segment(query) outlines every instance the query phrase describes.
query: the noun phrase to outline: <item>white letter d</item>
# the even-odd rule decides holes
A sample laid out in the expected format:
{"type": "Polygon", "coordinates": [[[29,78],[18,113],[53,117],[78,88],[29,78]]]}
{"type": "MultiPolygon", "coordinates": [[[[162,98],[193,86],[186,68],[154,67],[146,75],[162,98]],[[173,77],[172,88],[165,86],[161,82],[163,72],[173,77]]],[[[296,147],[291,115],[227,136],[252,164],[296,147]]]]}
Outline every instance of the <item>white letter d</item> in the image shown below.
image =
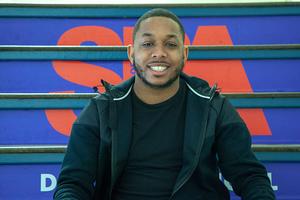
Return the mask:
{"type": "Polygon", "coordinates": [[[47,192],[53,190],[56,186],[57,182],[55,176],[51,174],[41,174],[41,183],[40,188],[41,192],[47,192]],[[47,181],[48,178],[50,181],[50,185],[48,186],[46,185],[47,181]]]}

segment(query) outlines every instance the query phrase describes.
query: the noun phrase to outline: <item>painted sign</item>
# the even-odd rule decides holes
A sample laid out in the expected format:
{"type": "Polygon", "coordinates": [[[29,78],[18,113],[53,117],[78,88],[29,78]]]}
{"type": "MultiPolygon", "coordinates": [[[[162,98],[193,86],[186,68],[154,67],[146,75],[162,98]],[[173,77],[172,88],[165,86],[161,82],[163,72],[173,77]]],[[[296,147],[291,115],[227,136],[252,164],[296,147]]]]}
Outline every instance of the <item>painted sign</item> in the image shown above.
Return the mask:
{"type": "MultiPolygon", "coordinates": [[[[0,64],[0,92],[44,92],[48,93],[57,92],[93,92],[92,87],[99,85],[101,78],[115,85],[135,74],[128,61],[64,61],[55,60],[31,61],[8,61],[2,60],[0,64]]],[[[132,43],[132,28],[137,19],[112,19],[18,18],[1,18],[0,23],[0,45],[95,45],[99,46],[110,45],[127,45],[132,43]]],[[[280,16],[246,17],[217,17],[195,18],[181,18],[186,30],[186,45],[235,45],[276,44],[295,44],[300,43],[300,16],[280,16]]],[[[193,60],[188,62],[184,70],[188,74],[202,78],[212,84],[217,82],[223,92],[287,92],[300,91],[300,83],[299,79],[300,69],[300,59],[291,60],[193,60]]],[[[0,145],[7,144],[66,144],[72,123],[81,110],[0,110],[0,145]]],[[[60,165],[37,165],[0,165],[0,199],[51,199],[55,187],[60,165]]],[[[252,134],[254,143],[300,143],[298,120],[300,113],[300,109],[285,108],[277,109],[238,109],[244,119],[252,134]]],[[[298,171],[300,163],[266,163],[273,188],[278,200],[295,199],[300,196],[297,184],[300,178],[298,171]]],[[[100,92],[104,89],[99,87],[100,92]]]]}
{"type": "MultiPolygon", "coordinates": [[[[68,93],[81,92],[93,92],[92,88],[100,83],[101,78],[113,84],[117,84],[129,78],[135,73],[129,61],[62,61],[58,60],[46,61],[0,61],[1,71],[0,77],[3,83],[0,87],[0,92],[64,92],[68,93]]],[[[44,19],[5,19],[10,22],[5,24],[2,18],[0,24],[4,31],[0,33],[0,44],[41,44],[68,45],[96,45],[100,46],[111,45],[127,45],[132,43],[133,19],[59,19],[48,19],[46,24],[44,19]],[[49,25],[55,27],[49,29],[49,25]]],[[[189,60],[184,69],[187,74],[205,79],[211,84],[217,83],[222,92],[251,92],[300,91],[300,82],[298,78],[300,60],[294,60],[189,60]]],[[[273,17],[258,18],[252,17],[234,18],[224,17],[222,18],[183,18],[182,20],[186,28],[186,45],[224,45],[247,44],[246,40],[251,43],[267,40],[271,43],[285,43],[285,37],[277,37],[274,31],[271,38],[269,31],[287,24],[272,21],[273,17]],[[252,34],[244,31],[247,27],[252,34]]],[[[293,137],[298,129],[295,125],[291,125],[291,131],[287,133],[294,140],[278,139],[275,135],[279,135],[287,130],[277,126],[270,126],[271,123],[278,124],[271,113],[282,113],[289,121],[293,121],[295,115],[300,112],[296,109],[290,112],[285,110],[276,109],[267,111],[262,109],[237,109],[245,121],[253,136],[261,136],[254,140],[258,143],[280,143],[284,141],[290,143],[296,142],[293,137]]],[[[42,126],[51,126],[53,132],[68,136],[76,115],[73,110],[45,110],[47,123],[38,123],[42,126]]],[[[1,144],[9,144],[19,141],[24,144],[31,143],[42,143],[38,140],[28,140],[23,137],[8,137],[15,128],[7,127],[2,135],[1,144]]],[[[30,138],[38,138],[49,131],[38,128],[30,132],[30,138]]],[[[298,17],[292,16],[279,18],[288,23],[299,23],[298,17]]],[[[292,35],[287,35],[289,40],[300,43],[300,37],[292,31],[292,35]]],[[[24,124],[24,128],[29,127],[39,119],[33,119],[24,124]]],[[[55,141],[51,140],[44,140],[44,143],[64,143],[65,139],[55,141]]],[[[280,34],[290,34],[290,31],[279,29],[280,34]]],[[[8,117],[22,111],[10,111],[8,117]]],[[[11,119],[12,123],[6,122],[2,127],[15,122],[11,119]]],[[[103,92],[103,87],[98,87],[99,91],[103,92]]],[[[0,114],[7,112],[1,110],[0,114]]],[[[295,32],[299,31],[296,27],[295,32]]],[[[291,26],[290,29],[296,26],[291,26]]]]}
{"type": "MultiPolygon", "coordinates": [[[[40,165],[0,165],[0,199],[12,200],[27,199],[37,199],[46,200],[51,199],[57,183],[57,179],[60,169],[60,164],[42,164],[40,165]]],[[[272,187],[276,195],[276,199],[280,200],[295,199],[300,196],[300,192],[296,184],[289,184],[292,183],[297,183],[300,179],[300,174],[298,171],[300,163],[264,163],[268,170],[268,175],[272,184],[272,187]]],[[[220,178],[224,183],[231,192],[232,188],[226,180],[222,179],[220,174],[220,178]]],[[[232,192],[231,193],[232,199],[241,199],[232,192]]]]}

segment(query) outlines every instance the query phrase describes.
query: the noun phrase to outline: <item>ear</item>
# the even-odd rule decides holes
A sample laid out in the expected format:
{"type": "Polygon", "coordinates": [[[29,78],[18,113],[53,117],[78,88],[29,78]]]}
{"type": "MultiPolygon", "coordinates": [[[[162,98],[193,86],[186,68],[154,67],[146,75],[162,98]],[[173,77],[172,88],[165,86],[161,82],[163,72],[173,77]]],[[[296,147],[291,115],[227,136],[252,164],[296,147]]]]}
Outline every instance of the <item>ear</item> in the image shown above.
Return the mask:
{"type": "Polygon", "coordinates": [[[131,63],[132,65],[133,63],[133,56],[134,48],[130,43],[127,47],[127,54],[128,58],[131,63]]]}
{"type": "Polygon", "coordinates": [[[189,50],[187,45],[184,45],[184,49],[183,52],[184,50],[183,55],[184,62],[185,64],[188,58],[188,56],[189,50]]]}

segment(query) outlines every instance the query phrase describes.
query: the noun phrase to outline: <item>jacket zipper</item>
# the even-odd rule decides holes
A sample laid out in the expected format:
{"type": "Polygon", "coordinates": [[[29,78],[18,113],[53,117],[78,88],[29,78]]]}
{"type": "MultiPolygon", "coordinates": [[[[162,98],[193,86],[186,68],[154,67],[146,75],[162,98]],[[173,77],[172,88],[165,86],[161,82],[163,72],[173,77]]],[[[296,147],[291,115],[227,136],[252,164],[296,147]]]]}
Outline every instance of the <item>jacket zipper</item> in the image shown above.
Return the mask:
{"type": "MultiPolygon", "coordinates": [[[[174,195],[188,180],[192,175],[194,171],[197,166],[197,162],[196,161],[198,160],[200,152],[202,151],[198,150],[197,154],[196,155],[196,159],[194,161],[192,170],[190,170],[188,175],[186,177],[182,182],[172,194],[170,198],[171,199],[172,199],[174,195]]],[[[207,128],[207,120],[205,124],[205,129],[204,133],[206,134],[207,128]]],[[[204,141],[203,139],[203,143],[202,141],[201,145],[199,144],[201,146],[203,145],[204,141]]],[[[198,149],[200,148],[196,148],[198,149]]]]}
{"type": "Polygon", "coordinates": [[[114,132],[115,130],[115,124],[112,123],[113,114],[112,112],[114,111],[112,107],[113,106],[115,106],[113,101],[113,97],[111,93],[111,85],[105,81],[101,79],[101,82],[104,87],[106,91],[106,95],[108,99],[109,103],[109,126],[111,130],[111,168],[110,183],[109,194],[109,198],[110,200],[112,196],[112,192],[114,184],[113,178],[113,174],[115,174],[114,164],[115,160],[114,144],[115,136],[114,132]]]}
{"type": "MultiPolygon", "coordinates": [[[[197,159],[195,159],[193,165],[193,169],[189,171],[189,173],[186,177],[182,182],[172,194],[170,198],[168,199],[171,200],[174,196],[174,195],[188,180],[192,175],[194,171],[197,166],[197,164],[196,160],[198,160],[199,155],[201,151],[199,149],[196,156],[197,159]]],[[[210,107],[212,101],[215,96],[217,88],[217,87],[216,83],[211,89],[209,93],[210,98],[207,106],[210,107]]],[[[206,121],[205,125],[205,129],[204,133],[206,134],[207,130],[207,125],[208,121],[206,121]]],[[[201,147],[204,143],[204,139],[201,145],[201,147]]],[[[209,114],[209,110],[207,114],[207,115],[209,114]]]]}
{"type": "Polygon", "coordinates": [[[113,134],[113,130],[111,131],[112,133],[112,137],[111,152],[111,168],[110,183],[110,189],[109,194],[109,198],[110,200],[112,196],[112,192],[114,185],[112,177],[113,177],[113,174],[115,174],[114,164],[115,158],[114,153],[115,155],[114,151],[113,142],[114,138],[113,138],[115,134],[113,134]]]}

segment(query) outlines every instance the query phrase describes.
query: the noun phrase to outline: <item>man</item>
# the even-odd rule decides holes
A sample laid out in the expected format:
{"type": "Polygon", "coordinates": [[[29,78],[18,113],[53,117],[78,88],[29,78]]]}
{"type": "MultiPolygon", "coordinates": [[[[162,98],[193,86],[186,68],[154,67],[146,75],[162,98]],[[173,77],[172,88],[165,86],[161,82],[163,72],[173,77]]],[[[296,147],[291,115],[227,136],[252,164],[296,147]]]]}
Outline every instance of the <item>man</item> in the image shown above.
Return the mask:
{"type": "Polygon", "coordinates": [[[230,199],[228,190],[219,179],[219,169],[226,179],[231,183],[236,194],[247,200],[270,200],[275,198],[267,176],[266,170],[256,158],[251,150],[251,139],[245,124],[227,100],[216,92],[215,87],[211,89],[205,81],[185,75],[182,70],[187,59],[188,49],[184,45],[184,29],[178,18],[169,11],[162,9],[153,9],[144,14],[136,23],[133,36],[134,44],[128,47],[128,56],[136,71],[136,76],[117,86],[112,86],[103,81],[107,92],[92,99],[73,125],[72,132],[55,193],[54,199],[96,199],[131,200],[165,200],[169,199],[180,200],[222,200],[230,199]]]}

